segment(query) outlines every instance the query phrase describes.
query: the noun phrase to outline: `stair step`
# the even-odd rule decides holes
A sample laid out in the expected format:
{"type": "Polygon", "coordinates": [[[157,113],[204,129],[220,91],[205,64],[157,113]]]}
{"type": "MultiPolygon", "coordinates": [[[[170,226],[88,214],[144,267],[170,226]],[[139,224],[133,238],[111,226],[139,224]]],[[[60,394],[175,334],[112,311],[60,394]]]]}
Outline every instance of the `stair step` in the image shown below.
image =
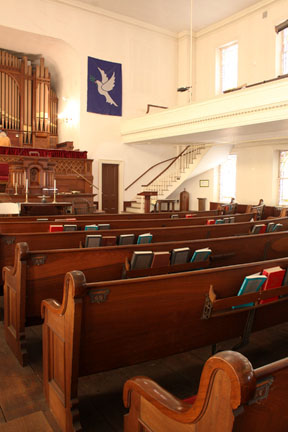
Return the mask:
{"type": "Polygon", "coordinates": [[[125,212],[128,213],[141,213],[143,212],[139,210],[141,209],[131,207],[127,207],[125,212]]]}

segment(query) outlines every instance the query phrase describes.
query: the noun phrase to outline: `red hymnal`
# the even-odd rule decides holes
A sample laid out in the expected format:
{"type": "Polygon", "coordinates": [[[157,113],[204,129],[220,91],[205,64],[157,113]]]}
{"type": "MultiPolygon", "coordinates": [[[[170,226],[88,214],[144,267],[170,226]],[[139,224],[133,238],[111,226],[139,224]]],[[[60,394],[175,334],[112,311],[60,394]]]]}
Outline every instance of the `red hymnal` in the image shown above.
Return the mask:
{"type": "Polygon", "coordinates": [[[63,231],[63,225],[50,225],[49,228],[49,232],[52,232],[63,231]]]}
{"type": "MultiPolygon", "coordinates": [[[[264,269],[262,273],[263,275],[267,276],[267,279],[263,285],[261,289],[261,291],[265,291],[266,290],[280,287],[282,284],[285,273],[285,270],[278,266],[272,268],[264,269]]],[[[260,301],[260,304],[268,303],[278,299],[278,297],[273,297],[268,299],[260,301]]]]}
{"type": "Polygon", "coordinates": [[[207,221],[207,225],[209,225],[212,224],[210,225],[215,224],[215,219],[210,219],[208,220],[207,221]]]}

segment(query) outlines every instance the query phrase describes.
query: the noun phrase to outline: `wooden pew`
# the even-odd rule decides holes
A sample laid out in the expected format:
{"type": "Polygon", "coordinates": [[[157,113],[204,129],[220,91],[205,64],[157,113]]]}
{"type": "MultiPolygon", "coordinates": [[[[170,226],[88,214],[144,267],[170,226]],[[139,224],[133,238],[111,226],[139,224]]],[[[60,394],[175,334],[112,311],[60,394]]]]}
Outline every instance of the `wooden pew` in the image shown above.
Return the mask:
{"type": "MultiPolygon", "coordinates": [[[[268,206],[264,205],[263,214],[263,219],[269,218],[272,217],[276,217],[285,216],[286,214],[287,209],[286,208],[282,208],[275,206],[268,206]]],[[[252,207],[258,207],[259,205],[255,205],[237,203],[237,213],[244,213],[250,211],[252,207]]],[[[217,210],[218,208],[219,212],[223,207],[225,212],[225,207],[229,206],[229,203],[211,202],[210,203],[210,210],[217,210]]],[[[260,202],[262,200],[259,200],[259,204],[260,202]]]]}
{"type": "Polygon", "coordinates": [[[288,256],[288,232],[266,234],[205,240],[200,240],[165,243],[157,243],[148,245],[137,245],[99,248],[29,251],[27,243],[19,243],[16,248],[14,266],[8,266],[3,268],[4,290],[5,299],[4,306],[4,323],[6,340],[21,364],[25,365],[27,361],[25,326],[31,324],[40,322],[40,302],[49,296],[61,302],[63,281],[66,273],[76,268],[83,271],[88,282],[114,280],[122,278],[124,259],[131,259],[134,250],[144,250],[161,251],[168,251],[180,247],[190,247],[192,256],[193,251],[205,247],[210,247],[212,252],[210,261],[202,263],[190,263],[162,268],[131,271],[129,277],[138,277],[192,270],[244,263],[288,256]]]}
{"type": "MultiPolygon", "coordinates": [[[[77,231],[75,232],[34,233],[20,233],[0,234],[0,268],[9,265],[13,265],[15,249],[16,244],[22,242],[27,242],[30,250],[39,250],[42,244],[45,250],[65,248],[78,248],[81,241],[84,244],[87,231],[77,231]]],[[[153,235],[152,243],[160,242],[215,238],[240,235],[245,235],[249,233],[254,225],[260,221],[256,222],[242,222],[231,224],[208,225],[181,227],[163,227],[149,228],[149,232],[153,235]]],[[[102,236],[118,236],[121,234],[135,234],[136,237],[146,231],[140,228],[132,228],[128,229],[120,229],[101,231],[102,236]]],[[[288,218],[278,218],[270,220],[283,225],[283,230],[288,230],[288,218]]]]}
{"type": "MultiPolygon", "coordinates": [[[[237,294],[245,276],[277,265],[288,268],[288,257],[273,260],[184,273],[125,280],[87,283],[82,272],[74,271],[67,273],[64,283],[63,300],[61,305],[54,300],[46,300],[42,302],[43,332],[43,379],[45,395],[48,403],[62,430],[71,431],[79,422],[77,391],[78,377],[154,359],[204,346],[242,335],[244,330],[249,312],[244,308],[235,309],[228,314],[212,319],[202,320],[204,299],[212,283],[218,298],[233,297],[237,301],[237,294]]],[[[255,331],[287,321],[288,286],[280,288],[281,298],[265,304],[255,304],[255,318],[250,330],[255,331]]],[[[275,291],[269,290],[264,292],[273,298],[275,291]]]]}
{"type": "MultiPolygon", "coordinates": [[[[203,225],[207,224],[208,216],[202,216],[200,217],[195,217],[188,219],[183,218],[173,219],[165,218],[167,219],[131,219],[111,220],[109,221],[110,229],[138,228],[149,229],[152,227],[169,227],[182,226],[203,225]]],[[[103,222],[95,218],[91,219],[78,221],[49,222],[51,221],[28,221],[4,222],[0,220],[0,233],[12,233],[16,232],[18,233],[23,232],[27,233],[32,232],[49,232],[49,227],[52,225],[77,225],[77,230],[84,230],[85,225],[103,223],[103,222]]],[[[253,216],[252,212],[235,215],[235,222],[245,222],[250,221],[253,216]]],[[[208,218],[210,219],[221,219],[225,217],[220,215],[221,216],[214,216],[208,218]]],[[[104,222],[108,223],[108,220],[104,222]]]]}
{"type": "Polygon", "coordinates": [[[59,219],[74,218],[79,221],[84,220],[91,220],[95,219],[105,221],[110,220],[133,219],[131,220],[140,219],[170,219],[172,215],[176,215],[180,218],[184,218],[188,215],[192,215],[197,217],[204,216],[215,216],[219,214],[219,210],[195,211],[179,212],[178,211],[172,212],[143,213],[111,213],[113,214],[106,213],[82,214],[84,215],[74,214],[61,215],[33,216],[1,216],[0,221],[4,221],[8,222],[10,221],[15,222],[19,220],[24,221],[34,221],[45,218],[51,221],[55,221],[55,219],[59,219]]]}
{"type": "Polygon", "coordinates": [[[197,395],[190,401],[181,400],[169,393],[152,380],[146,377],[136,377],[129,380],[124,384],[123,397],[125,407],[129,408],[129,412],[124,418],[124,432],[134,432],[138,430],[153,432],[197,432],[204,432],[208,431],[219,432],[252,432],[256,431],[269,432],[282,432],[287,431],[288,419],[287,403],[288,395],[288,357],[254,370],[248,359],[239,353],[231,351],[223,351],[208,359],[204,365],[197,395]]]}

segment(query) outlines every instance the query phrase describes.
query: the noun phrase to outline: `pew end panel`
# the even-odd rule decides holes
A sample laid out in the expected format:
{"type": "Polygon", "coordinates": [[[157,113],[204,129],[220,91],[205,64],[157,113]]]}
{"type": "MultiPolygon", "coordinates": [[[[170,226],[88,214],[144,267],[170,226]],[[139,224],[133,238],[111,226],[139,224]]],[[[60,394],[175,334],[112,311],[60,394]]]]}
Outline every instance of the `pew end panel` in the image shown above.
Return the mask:
{"type": "Polygon", "coordinates": [[[153,381],[145,377],[137,377],[129,380],[125,383],[123,391],[124,406],[130,410],[124,418],[124,432],[134,432],[140,430],[152,432],[189,432],[205,432],[209,431],[218,432],[225,432],[232,431],[234,420],[234,411],[241,405],[246,403],[254,394],[256,380],[252,366],[244,356],[238,353],[227,351],[218,354],[208,359],[203,369],[197,395],[193,404],[178,399],[166,391],[153,381]]]}
{"type": "Polygon", "coordinates": [[[44,322],[42,330],[43,346],[43,379],[44,393],[50,409],[62,430],[66,432],[78,432],[82,431],[79,418],[78,397],[77,399],[81,328],[82,312],[86,281],[83,272],[73,271],[66,275],[64,283],[64,287],[63,300],[61,305],[52,299],[44,300],[42,303],[41,312],[44,322]]]}
{"type": "Polygon", "coordinates": [[[27,267],[26,262],[28,251],[28,247],[27,243],[20,243],[16,245],[15,254],[14,266],[8,266],[3,268],[2,275],[4,282],[4,325],[6,342],[22,366],[27,365],[27,351],[25,333],[25,322],[26,316],[25,312],[26,306],[26,277],[27,267]]]}
{"type": "Polygon", "coordinates": [[[288,357],[254,370],[248,360],[241,354],[230,351],[224,351],[212,357],[205,363],[202,373],[198,392],[193,403],[189,403],[178,399],[147,377],[136,377],[129,380],[124,385],[123,394],[124,406],[130,410],[124,418],[124,432],[133,432],[139,430],[147,432],[192,432],[252,432],[256,431],[271,432],[286,432],[288,421],[287,401],[288,387],[288,357]]]}

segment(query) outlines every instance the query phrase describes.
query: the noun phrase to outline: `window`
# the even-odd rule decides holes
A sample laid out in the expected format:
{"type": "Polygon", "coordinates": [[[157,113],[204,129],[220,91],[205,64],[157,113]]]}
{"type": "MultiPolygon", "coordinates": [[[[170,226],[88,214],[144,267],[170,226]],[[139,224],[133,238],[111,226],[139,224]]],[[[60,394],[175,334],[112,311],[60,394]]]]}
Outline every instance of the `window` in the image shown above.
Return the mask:
{"type": "Polygon", "coordinates": [[[287,207],[288,201],[288,151],[281,151],[280,154],[279,175],[279,205],[286,205],[287,207]]]}
{"type": "Polygon", "coordinates": [[[218,88],[220,92],[237,87],[238,79],[238,42],[234,42],[219,48],[219,74],[218,72],[219,81],[218,88]]]}
{"type": "Polygon", "coordinates": [[[286,28],[280,33],[281,39],[281,74],[288,74],[288,28],[286,28]]]}
{"type": "Polygon", "coordinates": [[[227,159],[224,163],[220,165],[219,170],[219,198],[220,202],[230,202],[232,198],[236,198],[236,169],[237,155],[229,155],[227,159]]]}

